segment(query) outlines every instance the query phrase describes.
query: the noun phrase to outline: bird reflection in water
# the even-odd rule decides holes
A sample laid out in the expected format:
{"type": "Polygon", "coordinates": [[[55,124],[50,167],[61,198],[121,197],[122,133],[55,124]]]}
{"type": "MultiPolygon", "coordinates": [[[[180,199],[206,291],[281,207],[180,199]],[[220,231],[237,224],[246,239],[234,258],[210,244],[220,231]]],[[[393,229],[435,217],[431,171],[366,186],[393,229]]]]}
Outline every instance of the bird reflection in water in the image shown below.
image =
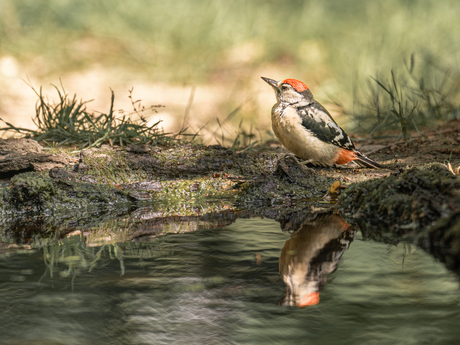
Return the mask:
{"type": "Polygon", "coordinates": [[[354,237],[355,231],[351,231],[350,226],[339,215],[328,213],[310,217],[302,222],[298,221],[280,222],[284,230],[294,230],[291,239],[287,240],[281,252],[279,263],[280,275],[288,287],[282,304],[286,306],[292,306],[305,307],[318,304],[320,299],[319,294],[323,289],[329,274],[336,270],[341,257],[348,248],[354,237]]]}

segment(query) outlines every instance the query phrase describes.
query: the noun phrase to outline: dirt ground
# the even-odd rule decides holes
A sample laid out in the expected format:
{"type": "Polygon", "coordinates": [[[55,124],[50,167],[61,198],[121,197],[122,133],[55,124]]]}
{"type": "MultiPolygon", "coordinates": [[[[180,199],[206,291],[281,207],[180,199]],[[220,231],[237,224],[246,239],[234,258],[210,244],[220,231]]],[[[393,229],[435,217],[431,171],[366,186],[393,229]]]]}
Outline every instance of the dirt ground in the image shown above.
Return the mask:
{"type": "MultiPolygon", "coordinates": [[[[417,133],[412,133],[412,139],[406,143],[402,140],[396,141],[393,138],[389,139],[355,139],[355,143],[358,149],[375,160],[384,164],[395,164],[396,167],[421,165],[433,162],[447,163],[450,162],[451,166],[458,169],[460,165],[460,120],[454,120],[445,124],[439,125],[432,128],[425,128],[420,131],[425,136],[421,136],[417,133]]],[[[390,133],[389,131],[388,136],[392,135],[397,136],[398,132],[390,133]]]]}

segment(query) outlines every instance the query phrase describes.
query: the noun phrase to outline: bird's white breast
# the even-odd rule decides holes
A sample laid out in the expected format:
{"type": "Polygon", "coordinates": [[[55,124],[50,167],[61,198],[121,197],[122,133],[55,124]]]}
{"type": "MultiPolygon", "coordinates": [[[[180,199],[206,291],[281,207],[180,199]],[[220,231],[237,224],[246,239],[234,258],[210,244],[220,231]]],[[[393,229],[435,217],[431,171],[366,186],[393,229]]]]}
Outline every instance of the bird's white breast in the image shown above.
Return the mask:
{"type": "Polygon", "coordinates": [[[337,160],[340,149],[334,145],[325,142],[319,139],[308,129],[302,125],[302,120],[294,107],[285,107],[279,103],[274,106],[272,113],[272,127],[275,134],[283,145],[291,152],[295,155],[305,160],[311,160],[311,163],[319,165],[328,166],[333,165],[337,160]]]}

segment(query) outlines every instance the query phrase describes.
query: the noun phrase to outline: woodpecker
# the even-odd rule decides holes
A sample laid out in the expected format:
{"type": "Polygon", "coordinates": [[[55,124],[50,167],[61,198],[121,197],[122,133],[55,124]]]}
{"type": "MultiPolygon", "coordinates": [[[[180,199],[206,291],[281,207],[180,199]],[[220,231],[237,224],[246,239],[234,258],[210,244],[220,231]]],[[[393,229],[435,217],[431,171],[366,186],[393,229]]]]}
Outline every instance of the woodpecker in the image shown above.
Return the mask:
{"type": "Polygon", "coordinates": [[[356,149],[351,139],[345,132],[333,119],[327,110],[318,102],[314,98],[308,87],[302,82],[295,79],[287,79],[280,81],[262,77],[263,80],[273,87],[278,102],[273,107],[271,113],[272,127],[275,134],[283,145],[296,156],[306,161],[300,162],[303,166],[308,163],[321,166],[329,166],[346,164],[353,161],[361,167],[370,168],[385,168],[379,164],[361,153],[356,149]]]}
{"type": "Polygon", "coordinates": [[[282,304],[286,306],[292,306],[305,307],[318,304],[320,300],[319,295],[328,280],[329,274],[336,270],[342,256],[353,240],[355,233],[345,221],[338,214],[321,214],[312,220],[308,219],[291,230],[296,230],[286,242],[281,251],[279,262],[279,269],[281,277],[286,285],[286,292],[282,304]]]}

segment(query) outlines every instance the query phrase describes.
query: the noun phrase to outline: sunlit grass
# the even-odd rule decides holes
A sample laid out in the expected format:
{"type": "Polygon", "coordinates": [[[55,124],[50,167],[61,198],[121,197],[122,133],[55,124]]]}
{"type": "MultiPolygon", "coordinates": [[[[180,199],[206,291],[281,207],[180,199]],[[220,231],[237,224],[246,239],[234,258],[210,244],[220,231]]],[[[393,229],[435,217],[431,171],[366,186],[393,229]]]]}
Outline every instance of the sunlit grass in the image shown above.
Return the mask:
{"type": "Polygon", "coordinates": [[[103,57],[105,62],[121,60],[135,68],[146,67],[156,72],[155,78],[183,81],[207,78],[220,68],[231,68],[242,62],[256,63],[267,62],[295,65],[300,76],[306,76],[350,79],[355,74],[371,75],[377,71],[390,69],[403,56],[413,52],[454,63],[460,44],[455,34],[460,28],[457,16],[460,5],[457,1],[442,1],[422,0],[415,3],[395,0],[366,2],[357,0],[343,1],[337,0],[324,2],[295,0],[291,1],[239,0],[230,2],[222,0],[175,1],[139,0],[127,2],[120,0],[98,0],[87,2],[52,0],[3,0],[1,8],[3,18],[1,51],[21,55],[38,54],[52,56],[54,64],[66,69],[72,66],[99,61],[103,57]],[[242,56],[231,56],[232,49],[239,47],[242,56]],[[327,71],[314,71],[319,65],[327,71]]]}
{"type": "Polygon", "coordinates": [[[380,75],[370,80],[366,88],[360,92],[361,97],[355,102],[355,111],[352,115],[356,118],[355,124],[362,132],[366,132],[372,135],[390,129],[399,128],[404,141],[410,140],[410,132],[414,131],[423,136],[419,128],[432,125],[438,122],[460,118],[460,73],[426,63],[416,67],[415,56],[411,56],[399,69],[389,71],[387,75],[380,75]]]}
{"type": "MultiPolygon", "coordinates": [[[[409,1],[393,0],[364,2],[357,0],[304,1],[242,0],[230,1],[218,0],[176,1],[142,0],[127,1],[117,0],[97,0],[84,2],[55,0],[3,0],[0,6],[1,26],[0,55],[14,56],[47,82],[72,70],[83,70],[98,63],[106,67],[121,65],[150,82],[200,85],[221,83],[225,86],[232,109],[247,97],[234,98],[230,87],[235,85],[249,95],[260,89],[252,82],[267,70],[276,75],[266,75],[278,79],[290,77],[304,81],[322,103],[337,103],[343,113],[367,115],[356,108],[366,103],[367,81],[372,81],[369,90],[387,92],[369,78],[374,77],[386,86],[390,85],[391,71],[395,73],[396,83],[405,83],[400,77],[402,59],[414,53],[420,63],[440,67],[451,72],[451,78],[459,74],[458,57],[460,46],[456,33],[460,31],[460,2],[453,0],[438,1],[432,0],[409,1]]],[[[368,113],[372,128],[361,125],[353,115],[340,124],[369,132],[380,122],[374,121],[373,109],[368,113]]],[[[253,119],[261,117],[259,108],[242,114],[244,124],[254,124],[253,119]]],[[[234,117],[230,122],[233,132],[238,131],[241,118],[234,117]]],[[[420,111],[414,111],[407,126],[413,127],[412,119],[421,118],[420,111]]],[[[432,83],[424,71],[417,75],[427,84],[432,83]]],[[[434,118],[441,121],[451,118],[452,113],[441,112],[443,116],[434,118]]],[[[392,127],[391,121],[386,120],[376,131],[392,127]]],[[[425,91],[424,95],[430,98],[417,102],[431,102],[434,98],[425,91]]],[[[403,120],[412,111],[410,107],[402,115],[403,120]]],[[[229,112],[223,111],[222,121],[229,112]]],[[[442,94],[453,92],[443,89],[442,94]]],[[[446,83],[445,88],[454,83],[446,83]]]]}
{"type": "Polygon", "coordinates": [[[35,109],[35,116],[31,119],[37,127],[36,130],[27,128],[17,127],[1,119],[6,126],[0,127],[0,131],[10,134],[18,134],[22,137],[31,138],[55,148],[59,146],[66,147],[78,147],[85,149],[106,145],[123,147],[129,144],[139,144],[172,146],[177,143],[203,143],[201,132],[206,132],[219,144],[229,148],[233,151],[244,150],[251,148],[263,139],[262,133],[256,133],[254,126],[247,127],[241,119],[238,127],[228,126],[228,122],[239,112],[239,106],[235,109],[222,121],[216,118],[217,127],[206,125],[194,132],[186,127],[187,109],[184,116],[184,122],[180,131],[176,134],[166,133],[160,128],[161,120],[149,126],[149,117],[143,114],[147,112],[154,113],[162,105],[156,105],[146,108],[141,105],[141,100],[133,100],[133,90],[128,91],[133,110],[129,113],[121,110],[115,111],[113,106],[115,97],[113,91],[110,102],[110,108],[107,113],[95,112],[89,112],[85,105],[91,101],[78,100],[76,93],[71,97],[66,92],[62,84],[60,88],[55,86],[59,101],[51,103],[42,92],[42,88],[38,91],[31,86],[38,98],[35,109]]]}
{"type": "MultiPolygon", "coordinates": [[[[15,132],[45,143],[62,146],[78,146],[82,148],[98,147],[104,144],[124,146],[132,144],[172,145],[177,141],[176,137],[183,134],[174,135],[163,132],[159,126],[161,121],[148,125],[149,119],[142,114],[146,109],[141,106],[139,100],[133,100],[132,89],[129,96],[132,102],[133,111],[129,113],[121,113],[117,115],[113,107],[114,101],[114,95],[112,91],[109,113],[88,112],[86,108],[87,101],[78,100],[76,95],[70,98],[61,84],[61,88],[55,87],[60,99],[55,103],[50,103],[42,93],[42,88],[38,92],[33,88],[38,97],[33,121],[37,127],[37,130],[17,127],[5,121],[6,127],[0,128],[0,131],[15,132]]],[[[158,106],[151,106],[148,110],[155,111],[158,106]]]]}

